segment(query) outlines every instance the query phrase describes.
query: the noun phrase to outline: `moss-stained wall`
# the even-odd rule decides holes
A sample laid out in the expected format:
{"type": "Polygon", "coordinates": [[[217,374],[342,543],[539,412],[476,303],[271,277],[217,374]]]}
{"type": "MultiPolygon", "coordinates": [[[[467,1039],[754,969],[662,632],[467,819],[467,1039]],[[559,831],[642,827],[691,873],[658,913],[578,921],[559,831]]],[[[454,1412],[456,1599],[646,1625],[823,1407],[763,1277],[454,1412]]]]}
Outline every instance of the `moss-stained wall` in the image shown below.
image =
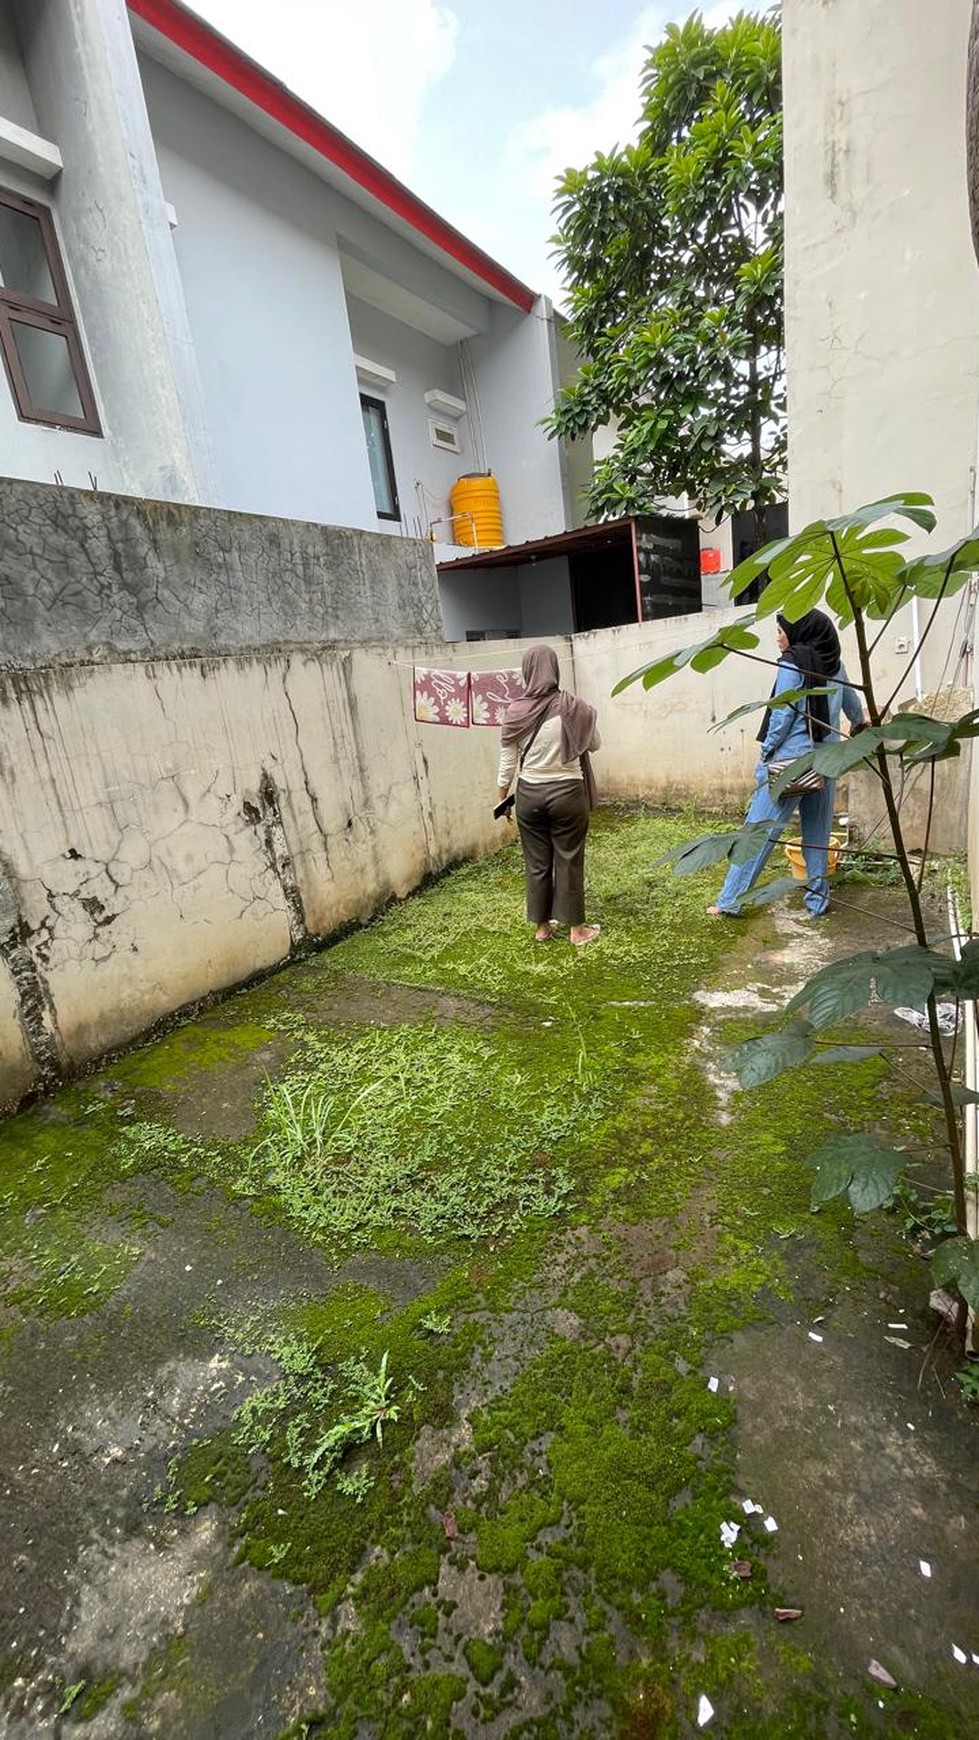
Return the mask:
{"type": "Polygon", "coordinates": [[[4,1105],[137,1035],[169,1012],[272,966],[309,941],[372,912],[451,860],[483,853],[500,837],[491,814],[496,775],[497,733],[417,726],[412,716],[410,659],[446,663],[446,647],[332,648],[235,656],[93,663],[0,674],[0,1098],[4,1105]]]}

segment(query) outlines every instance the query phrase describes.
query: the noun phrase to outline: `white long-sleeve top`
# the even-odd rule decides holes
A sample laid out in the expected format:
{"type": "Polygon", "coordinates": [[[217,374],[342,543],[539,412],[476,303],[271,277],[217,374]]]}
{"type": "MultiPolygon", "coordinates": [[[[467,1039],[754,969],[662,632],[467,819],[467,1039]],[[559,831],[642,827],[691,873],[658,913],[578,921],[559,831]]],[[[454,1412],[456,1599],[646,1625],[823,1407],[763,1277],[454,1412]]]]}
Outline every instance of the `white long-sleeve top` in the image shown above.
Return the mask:
{"type": "MultiPolygon", "coordinates": [[[[529,784],[539,784],[560,780],[584,780],[579,758],[566,763],[561,756],[561,719],[556,713],[543,721],[526,755],[519,775],[520,781],[529,784]]],[[[509,789],[518,768],[524,743],[516,742],[501,748],[498,777],[499,789],[509,789]]],[[[597,750],[600,746],[600,735],[595,729],[588,751],[597,750]]]]}

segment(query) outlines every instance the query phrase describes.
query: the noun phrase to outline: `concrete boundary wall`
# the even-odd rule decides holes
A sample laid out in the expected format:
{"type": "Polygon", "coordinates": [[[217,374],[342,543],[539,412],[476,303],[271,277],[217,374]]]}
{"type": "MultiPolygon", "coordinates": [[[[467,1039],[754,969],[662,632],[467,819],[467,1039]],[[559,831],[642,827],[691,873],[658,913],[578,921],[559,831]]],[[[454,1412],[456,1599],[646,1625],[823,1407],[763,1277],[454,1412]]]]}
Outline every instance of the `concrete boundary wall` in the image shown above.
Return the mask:
{"type": "Polygon", "coordinates": [[[442,634],[433,548],[424,541],[257,515],[0,479],[0,662],[30,666],[95,657],[145,657],[193,650],[207,654],[335,641],[405,641],[442,634]]]}
{"type": "MultiPolygon", "coordinates": [[[[95,664],[0,674],[0,1101],[7,1106],[139,1035],[182,1005],[243,981],[412,888],[452,860],[482,854],[500,838],[491,814],[498,748],[496,732],[417,726],[411,712],[410,671],[376,649],[350,648],[223,658],[95,664]]],[[[445,662],[445,646],[413,649],[424,663],[445,662]]]]}
{"type": "MultiPolygon", "coordinates": [[[[498,732],[419,725],[412,715],[411,662],[482,669],[519,663],[522,643],[404,642],[386,645],[274,648],[218,656],[64,662],[0,672],[0,1105],[8,1106],[146,1032],[154,1023],[202,997],[231,988],[412,890],[430,872],[492,850],[511,835],[493,820],[498,732]]],[[[709,726],[770,689],[772,667],[732,657],[705,677],[686,671],[650,692],[637,685],[612,700],[615,682],[643,663],[700,638],[735,611],[606,630],[553,643],[561,656],[563,680],[598,708],[602,742],[595,767],[603,797],[740,809],[751,788],[758,712],[717,733],[709,726]]],[[[522,889],[515,869],[511,909],[501,914],[501,948],[522,924],[522,889]]]]}

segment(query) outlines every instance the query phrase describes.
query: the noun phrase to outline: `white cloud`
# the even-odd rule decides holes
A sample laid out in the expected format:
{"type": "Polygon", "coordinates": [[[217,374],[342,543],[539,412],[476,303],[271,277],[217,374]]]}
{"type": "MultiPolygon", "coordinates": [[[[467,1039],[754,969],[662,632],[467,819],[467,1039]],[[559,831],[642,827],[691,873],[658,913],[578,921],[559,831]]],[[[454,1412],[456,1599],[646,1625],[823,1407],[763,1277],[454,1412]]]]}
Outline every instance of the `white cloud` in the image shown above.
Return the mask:
{"type": "Polygon", "coordinates": [[[411,180],[422,113],[430,91],[449,73],[455,59],[459,28],[457,14],[441,0],[356,0],[354,5],[337,5],[319,0],[257,0],[197,0],[194,9],[402,179],[411,180]]]}
{"type": "MultiPolygon", "coordinates": [[[[553,231],[552,208],[556,181],[568,166],[583,167],[598,153],[636,141],[640,127],[641,75],[650,47],[661,40],[666,23],[689,16],[690,6],[670,0],[659,0],[642,8],[627,36],[606,50],[593,64],[593,93],[579,106],[552,107],[510,129],[504,151],[504,175],[513,190],[523,186],[528,215],[533,207],[537,230],[536,262],[523,265],[533,284],[560,301],[563,287],[555,264],[548,257],[544,239],[553,231]]],[[[709,8],[704,19],[713,28],[727,20],[738,8],[725,0],[709,8]]]]}

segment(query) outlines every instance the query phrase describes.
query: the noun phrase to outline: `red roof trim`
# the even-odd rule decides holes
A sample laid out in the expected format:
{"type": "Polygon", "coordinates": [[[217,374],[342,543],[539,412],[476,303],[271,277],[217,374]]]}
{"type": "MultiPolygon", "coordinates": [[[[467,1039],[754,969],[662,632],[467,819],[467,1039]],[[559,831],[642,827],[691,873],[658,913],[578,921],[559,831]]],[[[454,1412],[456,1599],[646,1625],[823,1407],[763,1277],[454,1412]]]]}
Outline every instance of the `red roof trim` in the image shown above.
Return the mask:
{"type": "Polygon", "coordinates": [[[464,237],[374,160],[238,48],[174,0],[126,0],[130,11],[337,167],[410,226],[527,314],[536,300],[535,293],[464,237]]]}

